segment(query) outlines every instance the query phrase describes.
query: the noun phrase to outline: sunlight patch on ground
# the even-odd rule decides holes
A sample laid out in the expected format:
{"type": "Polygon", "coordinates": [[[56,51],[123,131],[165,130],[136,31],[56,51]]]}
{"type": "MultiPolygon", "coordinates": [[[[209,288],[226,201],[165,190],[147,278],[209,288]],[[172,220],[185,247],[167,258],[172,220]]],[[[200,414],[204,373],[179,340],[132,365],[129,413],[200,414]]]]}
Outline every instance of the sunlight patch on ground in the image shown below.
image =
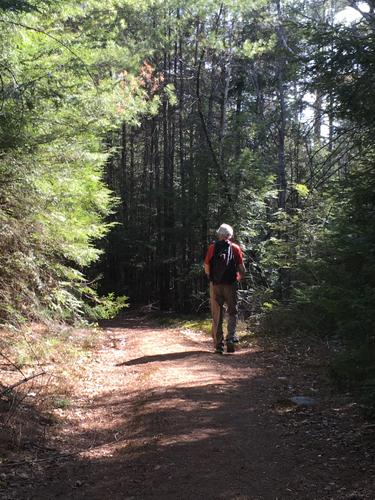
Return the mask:
{"type": "Polygon", "coordinates": [[[158,444],[163,447],[172,445],[181,442],[188,442],[190,443],[202,441],[208,439],[221,437],[225,436],[228,432],[222,429],[200,428],[201,429],[196,429],[190,433],[180,434],[166,438],[161,439],[158,444]]]}

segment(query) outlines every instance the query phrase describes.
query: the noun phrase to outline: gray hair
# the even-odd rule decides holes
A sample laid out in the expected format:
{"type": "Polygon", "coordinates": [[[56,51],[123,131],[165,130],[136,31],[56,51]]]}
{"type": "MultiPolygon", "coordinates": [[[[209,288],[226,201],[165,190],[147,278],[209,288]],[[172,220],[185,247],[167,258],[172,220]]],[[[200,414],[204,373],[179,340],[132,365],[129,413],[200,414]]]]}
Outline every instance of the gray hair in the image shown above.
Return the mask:
{"type": "Polygon", "coordinates": [[[217,231],[217,234],[219,238],[223,238],[228,239],[233,237],[233,229],[230,225],[223,223],[219,228],[217,231]]]}

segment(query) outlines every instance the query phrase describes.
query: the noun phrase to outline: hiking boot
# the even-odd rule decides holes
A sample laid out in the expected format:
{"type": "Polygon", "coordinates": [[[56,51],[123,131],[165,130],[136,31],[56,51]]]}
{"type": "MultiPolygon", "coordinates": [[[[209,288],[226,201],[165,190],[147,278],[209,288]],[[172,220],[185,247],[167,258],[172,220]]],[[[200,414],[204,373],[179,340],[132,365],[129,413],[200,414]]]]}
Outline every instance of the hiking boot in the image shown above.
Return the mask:
{"type": "Polygon", "coordinates": [[[235,352],[235,348],[234,343],[228,343],[227,346],[227,352],[229,353],[233,353],[235,352]]]}
{"type": "Polygon", "coordinates": [[[223,349],[221,348],[216,348],[214,352],[215,354],[219,354],[222,355],[223,353],[223,349]]]}

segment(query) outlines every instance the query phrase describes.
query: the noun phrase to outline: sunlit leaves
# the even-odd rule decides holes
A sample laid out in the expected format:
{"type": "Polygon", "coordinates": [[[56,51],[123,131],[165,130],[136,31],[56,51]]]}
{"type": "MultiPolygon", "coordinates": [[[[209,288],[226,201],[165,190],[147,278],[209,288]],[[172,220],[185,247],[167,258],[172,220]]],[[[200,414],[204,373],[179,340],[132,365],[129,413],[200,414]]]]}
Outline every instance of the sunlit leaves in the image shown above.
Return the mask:
{"type": "Polygon", "coordinates": [[[269,39],[265,40],[266,39],[258,39],[254,41],[247,39],[244,42],[242,48],[242,53],[244,57],[253,58],[258,57],[274,50],[275,50],[277,43],[277,39],[275,34],[271,34],[269,39]]]}
{"type": "Polygon", "coordinates": [[[308,195],[310,191],[308,187],[304,184],[299,183],[295,183],[293,187],[295,187],[294,188],[302,198],[306,198],[308,195]]]}
{"type": "MultiPolygon", "coordinates": [[[[89,292],[83,291],[84,279],[81,269],[96,260],[100,252],[94,244],[110,229],[104,220],[114,207],[115,200],[103,181],[103,170],[109,151],[106,145],[108,135],[125,121],[135,123],[140,112],[146,112],[148,104],[137,76],[140,55],[129,45],[119,45],[116,40],[124,25],[120,20],[118,8],[129,7],[131,2],[108,0],[104,9],[102,3],[95,1],[77,2],[63,0],[59,2],[41,2],[38,10],[0,12],[3,31],[0,37],[2,52],[2,112],[0,116],[0,176],[7,180],[0,185],[0,217],[2,234],[0,283],[3,290],[0,317],[17,318],[31,314],[37,316],[48,310],[66,319],[88,312],[82,300],[89,292]]],[[[90,300],[94,300],[95,294],[93,290],[90,300]]],[[[107,308],[105,300],[100,307],[107,308]]]]}

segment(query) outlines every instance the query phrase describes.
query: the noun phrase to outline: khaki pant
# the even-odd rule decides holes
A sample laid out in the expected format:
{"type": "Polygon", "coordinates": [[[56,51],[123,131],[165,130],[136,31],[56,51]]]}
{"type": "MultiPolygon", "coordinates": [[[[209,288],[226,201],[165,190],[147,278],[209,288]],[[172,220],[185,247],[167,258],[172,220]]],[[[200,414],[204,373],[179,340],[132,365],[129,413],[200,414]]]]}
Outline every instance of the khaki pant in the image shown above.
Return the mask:
{"type": "Polygon", "coordinates": [[[210,299],[212,318],[212,333],[215,349],[223,349],[224,345],[223,325],[224,313],[224,304],[227,307],[228,318],[226,342],[230,343],[234,341],[236,328],[238,311],[237,302],[237,283],[231,284],[221,284],[215,285],[210,282],[210,299]]]}

